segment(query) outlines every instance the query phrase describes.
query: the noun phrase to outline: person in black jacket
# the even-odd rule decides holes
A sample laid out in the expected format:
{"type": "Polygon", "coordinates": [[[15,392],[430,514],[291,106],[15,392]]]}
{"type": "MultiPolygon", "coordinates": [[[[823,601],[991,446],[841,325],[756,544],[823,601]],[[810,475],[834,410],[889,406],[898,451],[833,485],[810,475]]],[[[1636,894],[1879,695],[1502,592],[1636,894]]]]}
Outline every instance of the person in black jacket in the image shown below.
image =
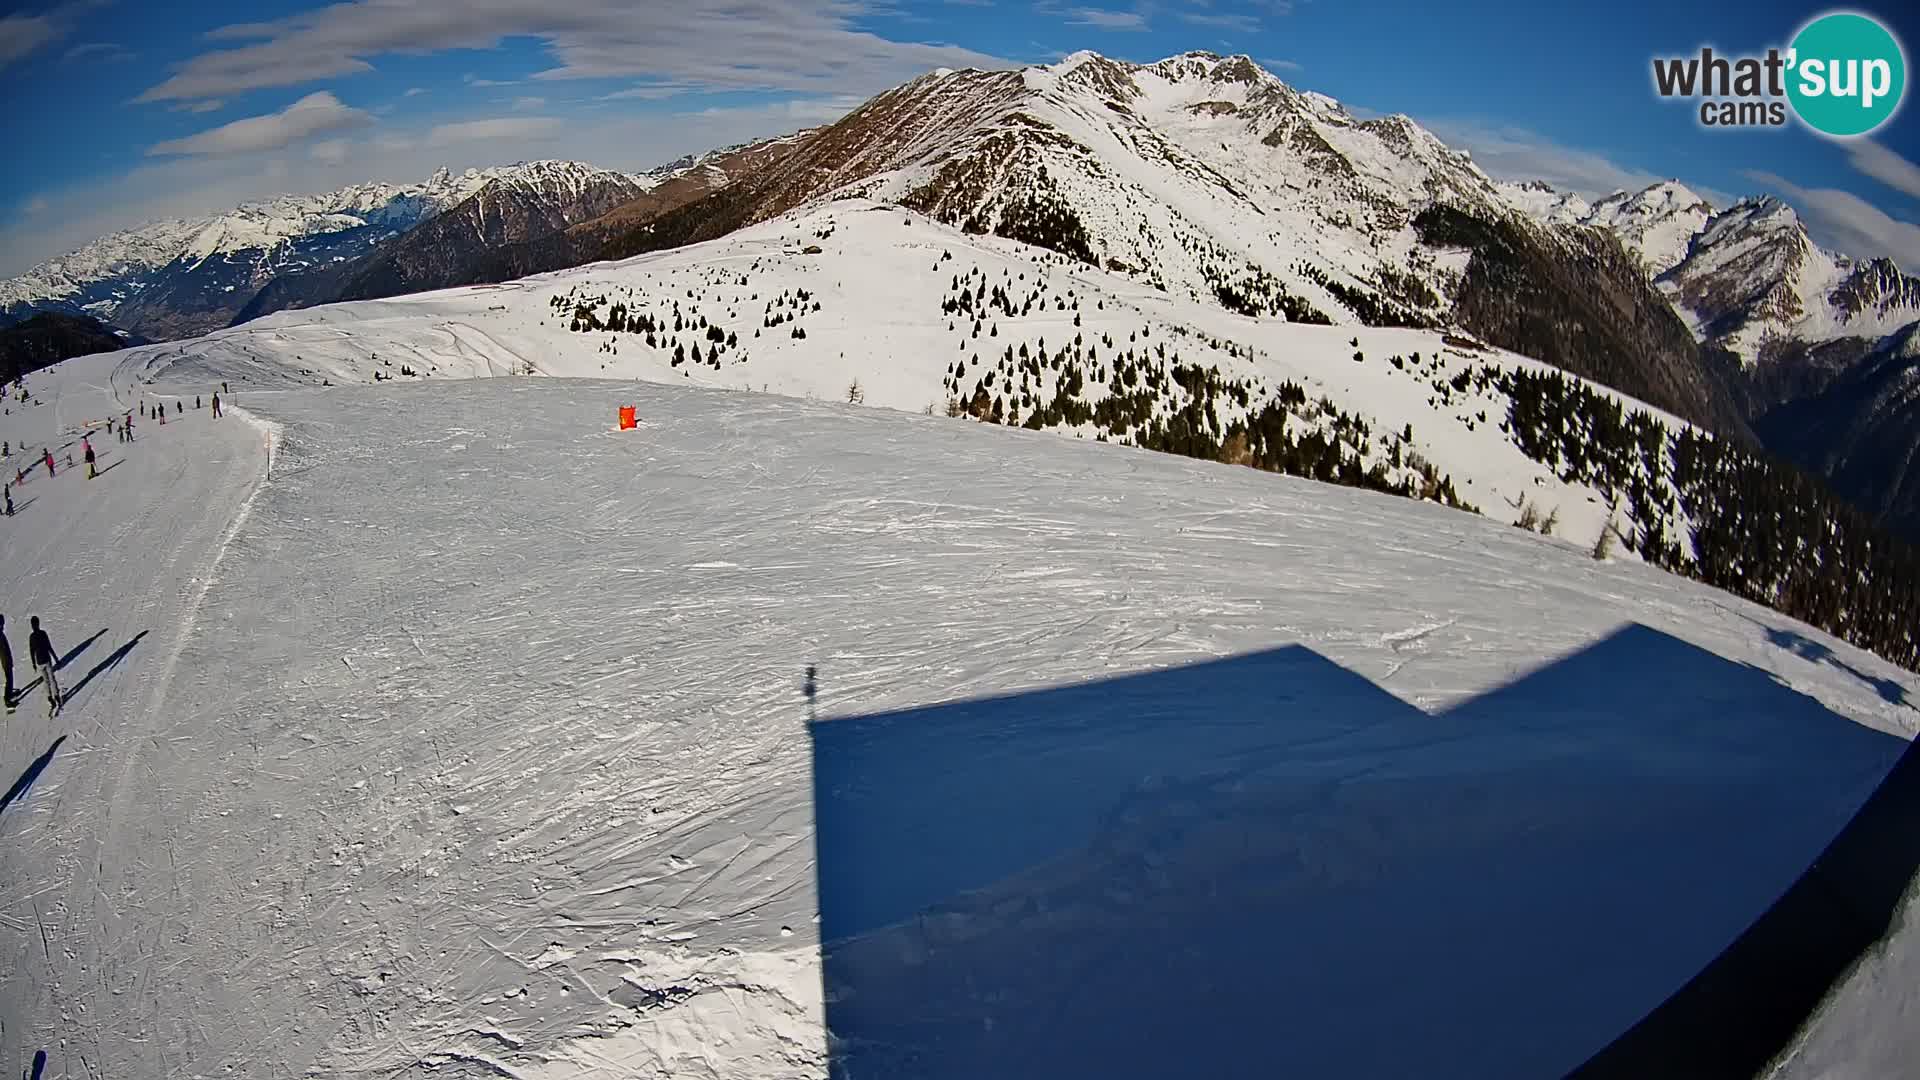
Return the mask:
{"type": "Polygon", "coordinates": [[[13,655],[4,631],[4,616],[0,614],[0,668],[4,673],[4,686],[5,708],[11,712],[15,707],[16,692],[13,674],[13,655]]]}
{"type": "Polygon", "coordinates": [[[62,703],[56,676],[57,655],[45,630],[41,627],[39,617],[34,615],[30,618],[31,630],[28,643],[31,662],[37,670],[47,687],[50,711],[57,714],[62,703]]]}

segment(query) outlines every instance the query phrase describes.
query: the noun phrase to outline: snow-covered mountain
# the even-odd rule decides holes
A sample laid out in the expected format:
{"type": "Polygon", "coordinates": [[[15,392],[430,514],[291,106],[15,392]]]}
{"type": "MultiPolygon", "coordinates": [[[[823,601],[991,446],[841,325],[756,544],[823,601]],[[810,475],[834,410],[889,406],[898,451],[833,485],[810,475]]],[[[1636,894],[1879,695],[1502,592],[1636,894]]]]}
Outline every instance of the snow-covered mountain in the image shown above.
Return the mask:
{"type": "Polygon", "coordinates": [[[878,199],[928,214],[949,225],[1049,248],[1063,258],[1125,275],[1141,286],[1250,317],[1342,325],[1427,327],[1455,324],[1741,438],[1744,423],[1702,366],[1686,329],[1626,254],[1600,231],[1551,229],[1518,212],[1474,162],[1404,116],[1362,121],[1327,96],[1293,88],[1245,57],[1192,53],[1138,65],[1081,52],[1057,64],[1014,71],[939,71],[882,94],[711,196],[638,224],[589,253],[573,250],[533,268],[573,265],[712,239],[799,207],[846,198],[878,199]],[[1529,282],[1528,311],[1515,311],[1515,279],[1529,282]]]}
{"type": "Polygon", "coordinates": [[[1570,225],[1585,224],[1593,207],[1577,193],[1560,191],[1544,181],[1534,180],[1521,182],[1501,181],[1495,185],[1506,200],[1533,218],[1549,224],[1570,225]]]}
{"type": "Polygon", "coordinates": [[[1641,259],[1651,276],[1663,274],[1684,259],[1695,236],[1704,228],[1715,211],[1709,203],[1676,181],[1664,181],[1630,195],[1621,191],[1592,204],[1580,223],[1605,227],[1617,234],[1624,245],[1641,259]]]}
{"type": "Polygon", "coordinates": [[[1793,208],[1771,196],[1745,199],[1713,217],[1693,239],[1688,255],[1661,276],[1659,283],[1703,341],[1726,348],[1751,364],[1773,343],[1820,342],[1850,337],[1876,339],[1920,319],[1920,279],[1908,277],[1889,259],[1858,260],[1820,248],[1811,240],[1793,208]]]}
{"type": "Polygon", "coordinates": [[[1889,259],[1860,260],[1816,246],[1792,207],[1774,196],[1752,196],[1719,211],[1680,183],[1669,179],[1633,193],[1619,191],[1591,204],[1539,181],[1498,185],[1506,201],[1542,223],[1596,226],[1609,229],[1638,257],[1701,343],[1728,351],[1750,368],[1771,350],[1812,347],[1845,339],[1860,339],[1864,348],[1920,318],[1920,280],[1906,275],[1889,259]]]}
{"type": "Polygon", "coordinates": [[[1403,116],[1362,122],[1326,96],[1294,89],[1247,59],[1194,52],[1144,66],[1080,52],[1055,65],[1012,71],[940,71],[880,95],[800,144],[762,173],[730,188],[728,198],[642,230],[637,245],[705,239],[825,197],[858,196],[900,203],[948,223],[1037,243],[1176,294],[1297,321],[1416,324],[1438,320],[1445,307],[1439,290],[1464,261],[1421,249],[1411,219],[1439,199],[1499,215],[1510,213],[1491,182],[1473,163],[1403,116]]]}
{"type": "Polygon", "coordinates": [[[1559,191],[1543,181],[1503,182],[1496,186],[1505,200],[1534,219],[1547,224],[1603,227],[1614,233],[1626,249],[1640,260],[1650,277],[1660,275],[1684,258],[1693,237],[1700,232],[1713,212],[1711,205],[1681,184],[1670,179],[1634,193],[1618,191],[1590,204],[1578,194],[1559,191]]]}
{"type": "Polygon", "coordinates": [[[162,221],[107,237],[0,284],[0,311],[17,319],[38,310],[80,310],[108,322],[156,338],[180,337],[223,326],[272,278],[353,260],[487,188],[546,202],[576,200],[587,190],[612,188],[630,196],[651,187],[651,178],[607,171],[575,162],[537,161],[454,174],[444,169],[418,184],[364,183],[317,195],[290,195],[245,204],[225,213],[201,219],[162,221]]]}

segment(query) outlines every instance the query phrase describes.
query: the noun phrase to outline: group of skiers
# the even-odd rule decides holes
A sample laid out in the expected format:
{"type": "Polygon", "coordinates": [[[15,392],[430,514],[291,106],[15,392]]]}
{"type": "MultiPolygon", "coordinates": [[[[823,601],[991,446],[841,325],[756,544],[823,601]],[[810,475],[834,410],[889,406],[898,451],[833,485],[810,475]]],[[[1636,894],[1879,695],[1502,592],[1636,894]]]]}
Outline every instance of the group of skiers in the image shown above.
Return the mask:
{"type": "MultiPolygon", "coordinates": [[[[133,410],[128,410],[119,418],[109,417],[106,423],[108,431],[121,443],[134,442],[133,410]]],[[[14,514],[12,487],[26,483],[28,467],[16,467],[16,476],[5,484],[4,513],[10,517],[14,514]]],[[[98,478],[97,457],[89,435],[83,435],[81,441],[83,462],[86,466],[88,479],[98,478]]],[[[143,401],[138,408],[143,419],[152,418],[164,427],[167,413],[164,403],[149,405],[143,401]]],[[[56,459],[50,450],[43,449],[39,463],[43,464],[50,478],[57,475],[56,459]]],[[[224,416],[220,393],[214,393],[206,404],[215,420],[224,416]]],[[[184,414],[184,401],[175,401],[175,415],[184,414]]],[[[12,448],[9,441],[0,452],[0,456],[11,456],[12,448]]],[[[203,407],[203,398],[196,394],[195,403],[196,411],[203,407]]],[[[71,468],[74,463],[70,450],[67,455],[66,466],[71,468]]],[[[228,388],[224,381],[220,387],[224,393],[228,388]]]]}
{"type": "MultiPolygon", "coordinates": [[[[51,715],[58,713],[65,701],[57,679],[59,658],[38,616],[32,616],[27,655],[41,684],[45,687],[51,715]]],[[[4,616],[0,616],[0,674],[4,674],[4,704],[8,712],[14,712],[22,694],[15,686],[13,653],[5,632],[4,616]]],[[[122,417],[107,419],[107,430],[123,443],[134,442],[133,410],[127,410],[122,417]]],[[[14,513],[13,488],[27,481],[27,467],[16,467],[16,477],[0,482],[0,494],[4,494],[4,514],[10,518],[14,513]]],[[[83,434],[81,440],[82,457],[89,479],[98,477],[97,456],[89,434],[83,434]]],[[[143,419],[151,418],[164,426],[167,412],[164,404],[143,402],[137,407],[143,419]]],[[[57,462],[51,450],[44,448],[35,465],[44,465],[50,478],[57,475],[57,462]]],[[[223,417],[221,395],[215,392],[207,403],[213,418],[223,417]]],[[[14,448],[8,440],[0,449],[0,456],[10,457],[14,448]]],[[[175,401],[175,415],[184,414],[184,402],[175,401]]],[[[65,464],[72,468],[74,458],[69,450],[65,464]]],[[[196,411],[203,407],[202,397],[195,396],[196,411]]],[[[227,392],[227,384],[223,382],[220,391],[227,392]]]]}
{"type": "MultiPolygon", "coordinates": [[[[31,616],[31,629],[28,639],[28,652],[30,661],[46,690],[51,715],[57,714],[64,702],[57,678],[59,658],[38,616],[31,616]]],[[[20,695],[15,686],[13,653],[5,632],[4,616],[0,614],[0,669],[4,674],[5,709],[10,713],[16,709],[20,695]]]]}

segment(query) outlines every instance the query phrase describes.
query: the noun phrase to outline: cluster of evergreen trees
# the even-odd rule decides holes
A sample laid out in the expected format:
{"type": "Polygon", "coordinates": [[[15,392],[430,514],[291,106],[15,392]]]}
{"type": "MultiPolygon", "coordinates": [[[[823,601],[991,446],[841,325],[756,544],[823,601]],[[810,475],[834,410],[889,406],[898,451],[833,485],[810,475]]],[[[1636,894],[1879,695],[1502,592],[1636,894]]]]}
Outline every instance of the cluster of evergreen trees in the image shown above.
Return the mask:
{"type": "Polygon", "coordinates": [[[1627,411],[1618,399],[1556,372],[1487,371],[1511,400],[1506,429],[1518,448],[1568,481],[1595,486],[1622,508],[1625,520],[1620,531],[1625,544],[1653,564],[1783,612],[1910,669],[1920,669],[1920,551],[1889,534],[1807,474],[1763,454],[1686,427],[1677,434],[1646,410],[1627,411]]]}
{"type": "Polygon", "coordinates": [[[1434,320],[1376,293],[1352,286],[1332,276],[1319,266],[1300,260],[1293,265],[1294,272],[1326,289],[1332,296],[1354,313],[1366,326],[1428,328],[1434,325],[1434,320]]]}
{"type": "MultiPolygon", "coordinates": [[[[1153,343],[1150,323],[1118,343],[1110,332],[1091,342],[1080,334],[1058,348],[1009,344],[986,366],[977,352],[952,364],[945,377],[949,415],[1034,429],[1093,427],[1096,438],[1197,458],[1222,461],[1472,509],[1446,477],[1411,449],[1412,430],[1384,436],[1385,458],[1374,455],[1375,436],[1367,422],[1324,399],[1310,403],[1303,388],[1289,381],[1272,391],[1207,364],[1185,362],[1164,340],[1153,343]],[[1097,384],[1106,392],[1091,399],[1087,390],[1097,384]]],[[[1216,350],[1233,351],[1218,341],[1205,341],[1216,350]]]]}

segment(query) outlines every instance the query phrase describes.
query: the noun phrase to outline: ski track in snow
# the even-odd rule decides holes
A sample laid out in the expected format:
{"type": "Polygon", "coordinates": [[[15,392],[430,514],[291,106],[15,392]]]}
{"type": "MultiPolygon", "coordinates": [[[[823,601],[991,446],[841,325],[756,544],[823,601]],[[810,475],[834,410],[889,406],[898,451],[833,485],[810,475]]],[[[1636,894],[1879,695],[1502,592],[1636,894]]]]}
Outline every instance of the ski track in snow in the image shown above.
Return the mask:
{"type": "MultiPolygon", "coordinates": [[[[1910,738],[1918,712],[1886,701],[1865,678],[1920,694],[1915,677],[1782,616],[1632,562],[1596,564],[1572,547],[1438,506],[1046,434],[713,389],[502,379],[353,389],[237,392],[232,418],[138,422],[138,444],[100,443],[109,473],[34,478],[9,529],[6,592],[17,656],[29,611],[43,615],[62,650],[107,629],[70,667],[69,684],[136,634],[147,635],[50,722],[31,694],[0,731],[5,780],[66,735],[38,782],[0,815],[0,918],[4,934],[0,1058],[11,1067],[44,1047],[71,1075],[805,1076],[825,1073],[804,665],[820,665],[822,716],[850,716],[1143,671],[1299,642],[1428,711],[1459,703],[1635,621],[1761,669],[1864,725],[1910,738]],[[1844,669],[1771,646],[1767,628],[1791,629],[1829,647],[1844,669]],[[612,434],[614,406],[639,400],[648,428],[612,434]]],[[[75,360],[29,380],[47,403],[5,418],[9,435],[32,446],[132,395],[205,392],[204,383],[136,385],[155,353],[75,360]]]]}

